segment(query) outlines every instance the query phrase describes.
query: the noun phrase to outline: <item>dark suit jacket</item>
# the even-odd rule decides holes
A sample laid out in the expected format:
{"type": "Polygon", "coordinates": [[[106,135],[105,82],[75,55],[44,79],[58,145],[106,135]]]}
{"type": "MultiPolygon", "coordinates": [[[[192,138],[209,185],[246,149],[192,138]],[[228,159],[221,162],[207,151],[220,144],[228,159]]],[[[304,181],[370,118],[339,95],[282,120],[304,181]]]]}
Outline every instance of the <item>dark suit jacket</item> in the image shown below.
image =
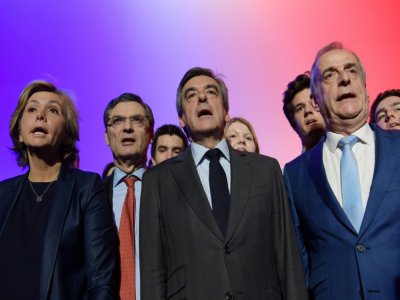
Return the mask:
{"type": "MultiPolygon", "coordinates": [[[[118,256],[117,237],[111,208],[106,201],[102,184],[100,178],[97,174],[62,167],[54,192],[53,200],[55,205],[51,205],[48,223],[46,227],[42,257],[37,259],[41,259],[42,271],[37,275],[41,277],[40,289],[40,299],[117,299],[118,295],[117,286],[118,266],[117,262],[118,256]]],[[[29,173],[0,182],[0,239],[12,210],[18,200],[23,186],[29,173]]]]}
{"type": "Polygon", "coordinates": [[[306,299],[306,291],[299,252],[296,243],[294,229],[284,188],[281,170],[276,160],[252,153],[237,153],[230,149],[231,169],[231,195],[229,220],[226,237],[222,235],[214,217],[194,164],[190,147],[182,155],[171,159],[147,171],[143,180],[140,217],[140,247],[142,294],[142,300],[173,299],[207,300],[220,299],[292,299],[306,299]]]}
{"type": "Polygon", "coordinates": [[[400,285],[400,132],[392,132],[382,131],[378,127],[375,131],[376,145],[375,169],[366,210],[359,234],[356,233],[347,217],[334,195],[328,183],[322,160],[323,140],[315,147],[285,166],[285,180],[294,215],[294,220],[299,233],[299,239],[303,250],[305,266],[309,270],[308,274],[310,293],[313,299],[335,300],[342,299],[350,300],[355,299],[382,299],[389,300],[400,299],[399,289],[400,285]]]}

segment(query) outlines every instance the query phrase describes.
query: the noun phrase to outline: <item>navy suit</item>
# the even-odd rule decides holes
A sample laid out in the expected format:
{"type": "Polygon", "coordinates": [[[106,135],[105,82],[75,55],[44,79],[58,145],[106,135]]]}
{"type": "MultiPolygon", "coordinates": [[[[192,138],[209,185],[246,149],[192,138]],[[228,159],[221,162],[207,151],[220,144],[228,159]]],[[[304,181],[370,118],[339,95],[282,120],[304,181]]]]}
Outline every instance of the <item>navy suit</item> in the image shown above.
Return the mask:
{"type": "MultiPolygon", "coordinates": [[[[52,201],[56,201],[56,205],[52,205],[44,237],[43,253],[41,258],[40,289],[40,299],[118,299],[118,249],[117,238],[112,211],[106,200],[100,177],[96,174],[62,167],[59,178],[56,182],[52,201]]],[[[20,196],[22,188],[28,178],[28,174],[19,176],[0,182],[0,240],[12,210],[20,196]]]]}
{"type": "Polygon", "coordinates": [[[307,269],[310,293],[312,299],[336,300],[341,299],[382,299],[389,300],[400,299],[400,132],[390,132],[375,128],[376,151],[375,168],[366,210],[359,234],[356,233],[329,185],[323,164],[323,139],[313,148],[285,166],[285,181],[306,269],[307,269]]]}

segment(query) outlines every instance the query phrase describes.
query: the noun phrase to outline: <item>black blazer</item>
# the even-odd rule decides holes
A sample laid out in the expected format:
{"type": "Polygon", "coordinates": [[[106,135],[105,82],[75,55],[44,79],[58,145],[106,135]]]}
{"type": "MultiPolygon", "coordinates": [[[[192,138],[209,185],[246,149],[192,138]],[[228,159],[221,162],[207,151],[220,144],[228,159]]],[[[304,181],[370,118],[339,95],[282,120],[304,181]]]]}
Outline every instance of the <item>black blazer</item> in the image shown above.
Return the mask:
{"type": "MultiPolygon", "coordinates": [[[[118,253],[117,236],[112,211],[106,200],[102,184],[99,175],[70,168],[63,166],[60,172],[59,178],[55,186],[53,201],[57,201],[57,205],[52,205],[45,233],[43,252],[41,259],[40,290],[40,299],[118,299],[118,253]]],[[[12,210],[19,198],[22,188],[28,177],[28,173],[0,182],[0,240],[12,210]]]]}
{"type": "Polygon", "coordinates": [[[231,169],[231,192],[230,213],[226,237],[223,236],[215,220],[194,164],[190,147],[182,155],[171,159],[146,172],[143,179],[140,218],[140,237],[142,300],[173,299],[233,299],[237,300],[262,299],[307,299],[303,272],[289,207],[284,188],[281,170],[276,160],[258,154],[230,151],[231,169]]]}

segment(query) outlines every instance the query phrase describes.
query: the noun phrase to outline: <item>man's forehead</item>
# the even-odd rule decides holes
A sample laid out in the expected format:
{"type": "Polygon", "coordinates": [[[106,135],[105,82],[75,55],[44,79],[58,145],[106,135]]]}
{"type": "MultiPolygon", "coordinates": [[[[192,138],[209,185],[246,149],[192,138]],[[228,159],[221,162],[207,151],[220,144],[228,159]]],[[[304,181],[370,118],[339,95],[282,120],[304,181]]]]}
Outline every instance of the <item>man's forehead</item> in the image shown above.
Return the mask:
{"type": "Polygon", "coordinates": [[[162,134],[164,135],[160,135],[157,142],[158,146],[160,144],[175,144],[173,145],[180,144],[178,145],[183,144],[182,138],[175,134],[169,135],[171,134],[162,134]]]}
{"type": "Polygon", "coordinates": [[[140,114],[144,115],[145,111],[143,107],[140,103],[132,101],[128,101],[124,102],[120,102],[110,111],[110,115],[116,115],[129,116],[135,114],[140,114]]]}
{"type": "Polygon", "coordinates": [[[398,96],[390,96],[385,98],[378,104],[378,108],[389,107],[395,106],[399,104],[400,104],[400,97],[398,96]]]}
{"type": "Polygon", "coordinates": [[[217,81],[210,77],[205,75],[198,75],[200,76],[196,76],[187,81],[183,88],[183,90],[186,90],[192,88],[203,88],[208,85],[213,85],[218,86],[218,85],[217,81]]]}
{"type": "Polygon", "coordinates": [[[333,67],[342,67],[350,63],[354,63],[354,64],[358,65],[358,61],[355,55],[350,51],[342,49],[333,49],[323,54],[318,60],[317,64],[319,72],[322,72],[327,69],[333,67]]]}

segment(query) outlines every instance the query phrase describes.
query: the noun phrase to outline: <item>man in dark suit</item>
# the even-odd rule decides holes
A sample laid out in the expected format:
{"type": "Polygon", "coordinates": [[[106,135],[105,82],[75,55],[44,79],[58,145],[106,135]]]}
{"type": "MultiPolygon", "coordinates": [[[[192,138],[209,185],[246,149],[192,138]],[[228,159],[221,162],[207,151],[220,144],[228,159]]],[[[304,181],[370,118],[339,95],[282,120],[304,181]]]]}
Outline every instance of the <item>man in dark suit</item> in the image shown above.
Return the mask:
{"type": "Polygon", "coordinates": [[[183,154],[162,163],[145,173],[143,181],[140,222],[141,286],[142,300],[171,299],[306,299],[306,289],[289,206],[287,202],[280,167],[275,159],[252,153],[241,152],[237,153],[229,147],[223,136],[225,123],[228,118],[228,94],[224,82],[209,69],[192,68],[185,74],[178,87],[177,108],[180,124],[191,138],[192,144],[183,154]],[[216,188],[215,172],[219,172],[220,188],[216,188]],[[212,154],[218,155],[217,159],[209,158],[212,154]]]}
{"type": "Polygon", "coordinates": [[[338,42],[334,42],[321,49],[317,55],[312,68],[311,81],[312,93],[321,110],[328,130],[326,137],[313,148],[285,166],[285,180],[301,247],[312,299],[336,300],[341,299],[382,299],[389,300],[400,299],[400,234],[400,159],[398,154],[400,150],[400,132],[386,132],[377,127],[370,127],[367,123],[369,105],[364,68],[356,54],[346,49],[338,42]],[[354,141],[354,146],[347,145],[347,141],[354,141]]]}
{"type": "MultiPolygon", "coordinates": [[[[129,190],[125,179],[130,177],[135,179],[134,186],[134,201],[132,212],[134,216],[128,216],[133,227],[129,232],[129,238],[134,239],[130,246],[135,252],[133,266],[130,265],[121,258],[121,300],[128,299],[134,299],[134,294],[136,294],[136,299],[140,299],[140,278],[138,236],[139,226],[139,217],[141,186],[142,177],[145,170],[147,158],[147,150],[153,134],[154,126],[154,117],[151,109],[139,96],[129,93],[125,93],[110,101],[104,112],[105,138],[107,144],[111,149],[113,155],[115,168],[112,174],[104,180],[106,191],[114,212],[115,220],[117,226],[119,230],[120,245],[123,244],[120,225],[123,218],[121,217],[124,213],[124,208],[129,190]],[[134,279],[132,279],[132,274],[126,275],[124,268],[129,272],[130,268],[135,270],[134,279]]],[[[129,253],[129,257],[134,253],[129,253]]]]}

